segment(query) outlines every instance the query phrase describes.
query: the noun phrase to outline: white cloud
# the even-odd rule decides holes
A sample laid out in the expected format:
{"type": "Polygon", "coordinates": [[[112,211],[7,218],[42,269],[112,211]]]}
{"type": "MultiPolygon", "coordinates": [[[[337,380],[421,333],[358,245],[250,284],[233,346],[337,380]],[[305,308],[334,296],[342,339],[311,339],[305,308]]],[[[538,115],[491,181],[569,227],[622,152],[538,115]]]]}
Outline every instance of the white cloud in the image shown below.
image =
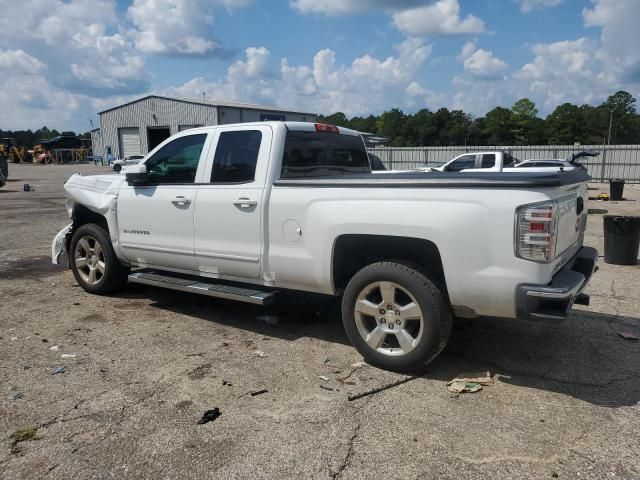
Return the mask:
{"type": "Polygon", "coordinates": [[[23,50],[4,50],[0,49],[0,68],[4,72],[3,76],[10,72],[14,74],[21,74],[34,75],[39,74],[46,68],[45,64],[27,53],[23,50]]]}
{"type": "Polygon", "coordinates": [[[637,20],[640,16],[640,3],[636,0],[592,0],[593,9],[583,9],[583,15],[586,27],[601,27],[600,47],[596,53],[606,66],[607,73],[624,83],[631,82],[636,83],[640,81],[640,51],[638,47],[640,43],[640,30],[637,24],[637,20]]]}
{"type": "Polygon", "coordinates": [[[464,71],[468,73],[477,79],[492,79],[499,78],[508,68],[507,64],[502,60],[496,57],[493,52],[478,48],[474,42],[467,42],[463,47],[461,53],[457,59],[463,63],[464,71]]]}
{"type": "Polygon", "coordinates": [[[523,12],[529,12],[534,10],[539,9],[557,6],[565,0],[520,0],[520,7],[523,12]]]}
{"type": "Polygon", "coordinates": [[[248,0],[133,0],[133,4],[128,8],[127,15],[136,27],[132,34],[135,39],[136,48],[144,53],[172,55],[202,56],[218,54],[226,56],[228,52],[221,48],[213,36],[214,8],[223,6],[229,9],[245,6],[248,0]]]}
{"type": "Polygon", "coordinates": [[[90,97],[141,93],[149,89],[149,75],[145,70],[144,61],[135,51],[125,32],[119,29],[120,21],[115,0],[22,0],[2,2],[2,15],[0,19],[0,44],[2,48],[2,91],[0,96],[1,128],[37,127],[45,123],[55,126],[65,125],[70,128],[89,129],[88,116],[93,114],[90,97]]]}
{"type": "Polygon", "coordinates": [[[407,35],[419,36],[473,34],[484,32],[485,26],[482,20],[472,15],[468,15],[464,18],[460,18],[460,6],[458,0],[439,0],[434,4],[401,11],[393,14],[393,22],[398,29],[407,35]]]}
{"type": "Polygon", "coordinates": [[[339,15],[357,13],[376,10],[394,11],[412,7],[425,3],[425,0],[290,0],[290,5],[296,10],[302,13],[317,13],[329,15],[339,15]]]}
{"type": "Polygon", "coordinates": [[[266,47],[248,48],[245,53],[245,59],[237,61],[229,67],[226,78],[221,81],[211,81],[201,77],[193,79],[180,86],[169,89],[164,94],[194,97],[201,97],[203,90],[209,98],[232,99],[247,102],[266,103],[313,112],[328,113],[340,110],[350,115],[369,113],[400,104],[403,100],[406,88],[411,84],[418,70],[431,53],[431,46],[417,39],[409,39],[396,47],[396,55],[381,59],[367,54],[355,59],[349,64],[338,64],[335,52],[330,49],[319,50],[314,56],[311,65],[291,65],[286,58],[281,59],[279,72],[270,68],[268,62],[270,54],[266,47]]]}

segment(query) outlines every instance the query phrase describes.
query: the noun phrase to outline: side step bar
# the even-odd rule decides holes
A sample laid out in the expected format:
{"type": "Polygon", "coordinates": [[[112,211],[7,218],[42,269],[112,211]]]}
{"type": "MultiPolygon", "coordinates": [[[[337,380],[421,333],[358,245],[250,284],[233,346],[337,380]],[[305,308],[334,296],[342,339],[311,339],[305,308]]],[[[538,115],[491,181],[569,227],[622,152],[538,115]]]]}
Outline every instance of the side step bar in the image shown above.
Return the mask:
{"type": "Polygon", "coordinates": [[[178,276],[173,276],[165,272],[159,273],[151,271],[141,271],[132,273],[128,275],[128,282],[165,288],[215,297],[239,301],[261,305],[267,305],[271,303],[275,300],[275,292],[268,292],[227,285],[205,282],[200,279],[190,279],[178,276]]]}

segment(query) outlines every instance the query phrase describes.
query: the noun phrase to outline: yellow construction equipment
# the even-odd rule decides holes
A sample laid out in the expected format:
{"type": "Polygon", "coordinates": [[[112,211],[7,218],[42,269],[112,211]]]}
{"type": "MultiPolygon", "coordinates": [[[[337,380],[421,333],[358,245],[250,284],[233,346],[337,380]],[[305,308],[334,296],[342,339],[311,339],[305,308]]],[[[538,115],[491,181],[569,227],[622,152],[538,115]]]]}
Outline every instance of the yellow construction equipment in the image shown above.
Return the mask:
{"type": "Polygon", "coordinates": [[[28,154],[23,146],[18,147],[15,143],[15,139],[11,138],[3,138],[0,142],[0,155],[4,156],[8,162],[17,163],[24,162],[28,160],[28,154]]]}

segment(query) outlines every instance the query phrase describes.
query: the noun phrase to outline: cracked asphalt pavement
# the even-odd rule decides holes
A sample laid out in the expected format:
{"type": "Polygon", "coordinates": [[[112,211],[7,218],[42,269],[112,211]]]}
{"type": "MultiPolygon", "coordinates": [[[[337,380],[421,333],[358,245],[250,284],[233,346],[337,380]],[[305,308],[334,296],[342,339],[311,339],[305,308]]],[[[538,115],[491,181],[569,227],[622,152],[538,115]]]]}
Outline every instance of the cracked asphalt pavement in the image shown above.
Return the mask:
{"type": "MultiPolygon", "coordinates": [[[[405,377],[358,364],[362,358],[349,346],[341,326],[337,301],[309,295],[288,295],[271,309],[133,285],[109,297],[90,296],[77,286],[70,271],[50,264],[50,242],[55,233],[67,223],[62,184],[75,170],[88,174],[108,169],[91,165],[42,166],[10,165],[10,181],[0,192],[0,478],[53,478],[152,478],[271,479],[280,478],[349,479],[386,478],[417,479],[542,478],[640,479],[640,343],[619,337],[619,331],[640,336],[640,266],[601,265],[587,290],[592,299],[590,307],[577,307],[569,320],[555,326],[489,318],[457,324],[448,347],[419,378],[350,402],[346,397],[395,383],[405,377]],[[491,371],[496,383],[477,393],[451,398],[445,383],[460,372],[491,371]],[[218,406],[222,416],[204,425],[196,424],[205,411],[218,406]],[[15,431],[37,427],[36,435],[15,443],[15,431]],[[278,325],[265,324],[256,318],[262,313],[280,314],[278,325]],[[23,192],[23,182],[35,186],[35,192],[23,192]],[[63,373],[50,373],[58,366],[65,366],[63,373]]],[[[602,213],[640,214],[640,185],[625,185],[625,202],[591,202],[586,243],[603,250],[602,213]]],[[[593,184],[592,195],[609,187],[593,184]]]]}

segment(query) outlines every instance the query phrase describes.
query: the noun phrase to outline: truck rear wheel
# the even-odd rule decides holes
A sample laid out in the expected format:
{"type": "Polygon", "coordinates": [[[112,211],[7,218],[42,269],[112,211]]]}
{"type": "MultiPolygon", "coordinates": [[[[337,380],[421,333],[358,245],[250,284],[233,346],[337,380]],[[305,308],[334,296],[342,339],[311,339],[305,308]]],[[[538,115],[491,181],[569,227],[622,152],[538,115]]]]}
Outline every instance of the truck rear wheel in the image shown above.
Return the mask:
{"type": "Polygon", "coordinates": [[[85,224],[78,228],[72,237],[69,250],[71,267],[77,282],[85,291],[95,294],[106,294],[112,292],[126,283],[128,269],[121,265],[114,252],[108,233],[101,226],[94,224],[85,224]]]}
{"type": "Polygon", "coordinates": [[[350,281],[343,296],[342,307],[343,323],[348,337],[367,362],[384,369],[396,371],[416,371],[435,358],[444,348],[449,338],[452,326],[452,315],[441,291],[425,275],[406,265],[394,262],[378,262],[363,268],[350,281]]]}

